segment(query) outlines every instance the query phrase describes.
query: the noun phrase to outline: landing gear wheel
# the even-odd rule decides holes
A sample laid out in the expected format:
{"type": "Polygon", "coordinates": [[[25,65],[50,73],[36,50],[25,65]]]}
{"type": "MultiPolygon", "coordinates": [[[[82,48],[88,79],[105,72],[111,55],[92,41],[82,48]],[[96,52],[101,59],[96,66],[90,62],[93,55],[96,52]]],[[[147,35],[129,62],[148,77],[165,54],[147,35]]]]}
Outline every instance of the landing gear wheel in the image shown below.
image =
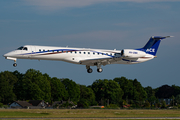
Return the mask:
{"type": "Polygon", "coordinates": [[[15,63],[12,65],[15,67],[18,65],[15,63]]]}
{"type": "Polygon", "coordinates": [[[92,73],[94,71],[90,68],[88,69],[87,70],[88,73],[92,73]]]}
{"type": "Polygon", "coordinates": [[[104,70],[102,68],[98,68],[97,71],[98,72],[100,73],[104,70]]]}

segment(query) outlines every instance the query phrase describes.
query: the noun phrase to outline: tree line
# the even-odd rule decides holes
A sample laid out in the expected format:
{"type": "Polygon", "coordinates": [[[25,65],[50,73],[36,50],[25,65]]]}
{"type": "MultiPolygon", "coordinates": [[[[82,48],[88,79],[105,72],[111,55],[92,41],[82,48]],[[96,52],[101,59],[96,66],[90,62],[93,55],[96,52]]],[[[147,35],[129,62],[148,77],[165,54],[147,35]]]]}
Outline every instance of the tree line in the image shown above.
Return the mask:
{"type": "Polygon", "coordinates": [[[142,87],[141,83],[136,79],[133,80],[125,78],[126,77],[114,78],[113,80],[103,79],[95,80],[91,85],[87,86],[78,84],[72,80],[65,78],[61,78],[61,79],[54,77],[51,78],[48,74],[42,74],[39,70],[29,69],[24,74],[17,71],[12,72],[6,71],[0,73],[0,103],[8,104],[14,101],[21,100],[23,101],[28,100],[43,100],[51,104],[55,101],[71,101],[78,105],[78,107],[86,108],[90,106],[94,106],[101,105],[109,107],[134,107],[138,108],[145,107],[147,108],[152,107],[166,107],[164,100],[160,101],[158,100],[167,98],[171,99],[171,105],[176,106],[180,104],[180,86],[171,85],[173,86],[164,85],[160,87],[154,89],[150,86],[146,87],[142,87]]]}

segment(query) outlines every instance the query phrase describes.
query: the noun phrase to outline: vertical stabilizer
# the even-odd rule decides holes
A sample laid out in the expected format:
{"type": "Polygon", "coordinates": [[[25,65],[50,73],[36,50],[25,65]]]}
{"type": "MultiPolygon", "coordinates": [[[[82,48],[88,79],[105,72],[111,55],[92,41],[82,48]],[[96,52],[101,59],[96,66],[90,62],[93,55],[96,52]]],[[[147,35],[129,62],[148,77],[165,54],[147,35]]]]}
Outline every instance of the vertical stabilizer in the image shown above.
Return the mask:
{"type": "Polygon", "coordinates": [[[169,37],[173,37],[171,36],[162,37],[160,36],[152,36],[144,47],[138,50],[141,50],[147,53],[148,54],[154,55],[155,57],[156,54],[161,41],[161,40],[169,37]]]}

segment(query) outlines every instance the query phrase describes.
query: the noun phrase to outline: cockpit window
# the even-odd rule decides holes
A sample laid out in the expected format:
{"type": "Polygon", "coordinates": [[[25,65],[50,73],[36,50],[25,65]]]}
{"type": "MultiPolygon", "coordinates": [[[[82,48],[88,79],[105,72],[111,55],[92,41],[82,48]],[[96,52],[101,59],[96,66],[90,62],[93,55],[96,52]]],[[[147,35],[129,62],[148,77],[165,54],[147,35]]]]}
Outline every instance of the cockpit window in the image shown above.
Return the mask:
{"type": "Polygon", "coordinates": [[[23,46],[22,46],[17,49],[18,50],[22,50],[23,48],[23,46]]]}
{"type": "Polygon", "coordinates": [[[28,50],[27,47],[24,47],[23,50],[28,50]]]}
{"type": "Polygon", "coordinates": [[[26,47],[20,46],[22,47],[20,47],[16,50],[26,50],[27,52],[28,48],[26,47]]]}

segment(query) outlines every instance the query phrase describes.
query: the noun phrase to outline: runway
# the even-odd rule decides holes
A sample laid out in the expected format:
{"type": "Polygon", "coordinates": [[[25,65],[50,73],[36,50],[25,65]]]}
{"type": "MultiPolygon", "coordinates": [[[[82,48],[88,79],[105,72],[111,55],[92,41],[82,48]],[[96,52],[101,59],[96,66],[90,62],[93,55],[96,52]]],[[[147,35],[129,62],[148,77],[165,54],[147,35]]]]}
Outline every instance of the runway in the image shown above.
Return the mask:
{"type": "Polygon", "coordinates": [[[94,119],[92,120],[99,119],[180,119],[180,117],[91,117],[93,118],[89,117],[85,117],[71,118],[68,117],[64,118],[0,118],[0,120],[4,120],[8,119],[7,120],[14,119],[18,120],[16,119],[21,120],[21,119],[25,120],[28,119],[26,120],[31,119],[52,119],[50,120],[55,119],[67,119],[65,120],[70,119],[68,120],[75,119],[94,119]]]}

